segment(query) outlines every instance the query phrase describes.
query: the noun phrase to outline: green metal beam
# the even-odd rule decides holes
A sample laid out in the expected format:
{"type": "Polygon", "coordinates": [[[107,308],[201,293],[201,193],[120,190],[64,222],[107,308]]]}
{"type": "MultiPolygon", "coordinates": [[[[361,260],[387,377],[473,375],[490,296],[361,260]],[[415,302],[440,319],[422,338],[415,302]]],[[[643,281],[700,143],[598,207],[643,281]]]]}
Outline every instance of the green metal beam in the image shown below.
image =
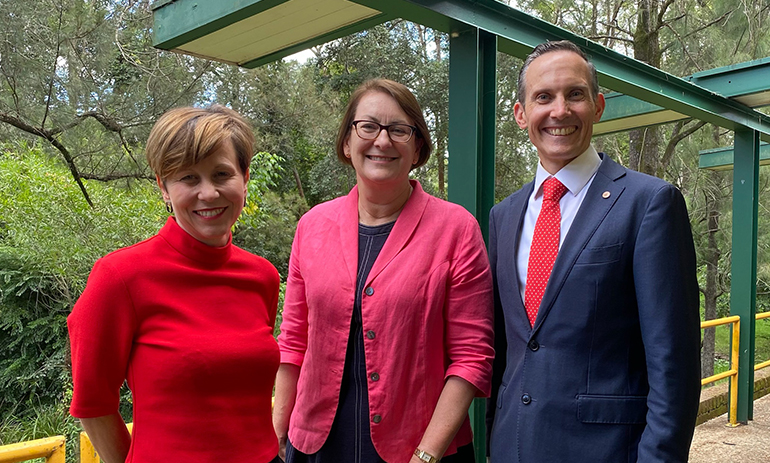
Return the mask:
{"type": "MultiPolygon", "coordinates": [[[[474,28],[454,32],[450,38],[449,139],[448,199],[463,206],[476,216],[486,240],[488,235],[488,214],[494,203],[494,181],[496,106],[496,59],[497,45],[495,36],[474,28]]],[[[486,408],[485,399],[474,399],[470,409],[470,415],[474,436],[474,446],[477,463],[486,461],[486,429],[485,418],[486,408]]]]}
{"type": "Polygon", "coordinates": [[[240,66],[247,68],[255,68],[283,58],[303,50],[335,40],[370,28],[390,20],[395,19],[394,15],[384,13],[335,30],[329,33],[315,37],[310,40],[302,42],[279,51],[244,63],[240,66]]]}
{"type": "Polygon", "coordinates": [[[764,106],[770,104],[770,57],[737,64],[696,73],[684,79],[697,85],[724,96],[741,100],[741,97],[749,97],[761,93],[764,97],[763,101],[751,106],[764,106]]]}
{"type": "MultiPolygon", "coordinates": [[[[713,170],[733,170],[734,151],[733,148],[715,148],[717,149],[703,150],[699,152],[699,168],[713,170]]],[[[766,143],[760,143],[759,154],[759,166],[770,165],[770,144],[766,143]]]]}
{"type": "Polygon", "coordinates": [[[260,13],[287,2],[289,0],[240,0],[236,2],[218,1],[189,1],[157,2],[152,6],[154,23],[153,32],[153,42],[155,47],[170,50],[224,28],[239,21],[260,13]]]}
{"type": "MultiPolygon", "coordinates": [[[[683,79],[708,90],[751,107],[770,106],[770,57],[697,73],[683,79]]],[[[627,95],[612,93],[605,95],[607,105],[601,121],[594,126],[594,135],[605,134],[629,130],[635,128],[671,122],[688,118],[687,116],[627,95]]]]}
{"type": "Polygon", "coordinates": [[[733,183],[732,259],[731,272],[730,307],[731,314],[740,316],[740,349],[739,356],[737,421],[745,423],[753,417],[753,403],[756,295],[757,259],[758,204],[759,164],[759,136],[754,130],[736,130],[734,141],[735,153],[733,183]]]}
{"type": "Polygon", "coordinates": [[[600,82],[603,86],[685,115],[732,130],[746,128],[759,131],[764,141],[770,141],[770,117],[680,78],[628,57],[566,30],[524,13],[495,0],[391,0],[387,2],[372,0],[351,0],[357,3],[401,16],[400,17],[452,33],[453,23],[462,23],[481,29],[498,36],[498,50],[522,58],[538,44],[548,40],[569,39],[584,49],[591,57],[599,72],[600,82]]]}
{"type": "Polygon", "coordinates": [[[661,124],[688,118],[687,116],[627,95],[616,93],[605,94],[606,106],[600,122],[594,125],[593,135],[601,135],[625,131],[637,128],[661,124]]]}

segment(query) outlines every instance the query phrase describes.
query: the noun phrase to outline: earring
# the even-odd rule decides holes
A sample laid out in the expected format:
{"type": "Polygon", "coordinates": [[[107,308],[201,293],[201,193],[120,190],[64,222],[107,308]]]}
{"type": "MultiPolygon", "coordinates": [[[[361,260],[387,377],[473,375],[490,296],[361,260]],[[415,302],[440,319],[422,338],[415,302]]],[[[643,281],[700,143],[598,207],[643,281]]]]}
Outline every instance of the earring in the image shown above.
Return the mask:
{"type": "Polygon", "coordinates": [[[245,208],[247,205],[247,197],[244,197],[243,207],[245,208]]]}
{"type": "Polygon", "coordinates": [[[173,214],[173,206],[171,202],[166,202],[165,205],[165,207],[167,211],[169,214],[173,214]]]}

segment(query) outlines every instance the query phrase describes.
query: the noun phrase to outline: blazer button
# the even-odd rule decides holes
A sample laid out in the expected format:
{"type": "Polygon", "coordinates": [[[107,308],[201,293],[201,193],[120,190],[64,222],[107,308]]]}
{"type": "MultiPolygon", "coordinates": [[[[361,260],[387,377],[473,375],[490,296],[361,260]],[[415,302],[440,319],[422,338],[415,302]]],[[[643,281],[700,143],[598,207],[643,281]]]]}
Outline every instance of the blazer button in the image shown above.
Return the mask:
{"type": "Polygon", "coordinates": [[[375,423],[379,423],[381,420],[381,416],[379,414],[375,414],[372,419],[373,422],[375,423]]]}
{"type": "Polygon", "coordinates": [[[368,296],[372,296],[374,293],[374,289],[371,287],[367,287],[365,290],[365,294],[368,296]]]}
{"type": "Polygon", "coordinates": [[[530,395],[525,393],[525,394],[522,395],[521,400],[524,405],[528,405],[530,404],[532,400],[530,395]]]}
{"type": "Polygon", "coordinates": [[[530,341],[528,344],[529,349],[534,352],[535,350],[536,352],[539,348],[540,347],[538,342],[537,341],[533,339],[534,340],[530,340],[530,341]]]}
{"type": "Polygon", "coordinates": [[[379,379],[379,374],[375,372],[371,374],[370,377],[372,381],[378,381],[379,379]]]}
{"type": "Polygon", "coordinates": [[[375,333],[373,330],[368,330],[366,334],[367,338],[371,340],[376,338],[375,333]]]}

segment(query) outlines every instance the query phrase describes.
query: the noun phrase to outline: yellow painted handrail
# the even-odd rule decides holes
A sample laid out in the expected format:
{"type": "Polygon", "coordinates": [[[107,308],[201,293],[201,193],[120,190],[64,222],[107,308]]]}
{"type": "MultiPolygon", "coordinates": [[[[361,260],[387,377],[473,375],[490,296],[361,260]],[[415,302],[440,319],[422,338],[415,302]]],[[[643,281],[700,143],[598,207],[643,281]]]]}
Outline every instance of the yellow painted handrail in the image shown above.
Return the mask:
{"type": "MultiPolygon", "coordinates": [[[[755,371],[768,367],[770,367],[770,360],[766,360],[768,361],[765,361],[755,365],[754,368],[755,371]]],[[[767,319],[765,318],[770,318],[770,312],[763,312],[765,313],[757,314],[756,316],[756,320],[767,319]]]]}
{"type": "MultiPolygon", "coordinates": [[[[98,454],[95,449],[90,439],[85,431],[80,433],[80,463],[100,463],[100,459],[98,454]]],[[[133,424],[131,423],[127,423],[126,426],[130,434],[132,432],[133,424]]]]}
{"type": "Polygon", "coordinates": [[[15,463],[27,461],[39,458],[45,458],[46,463],[65,463],[65,439],[62,435],[53,437],[1,446],[0,447],[0,463],[15,463]]]}
{"type": "Polygon", "coordinates": [[[740,317],[736,315],[728,317],[701,322],[701,329],[719,326],[723,325],[732,324],[732,340],[730,369],[722,373],[710,376],[701,380],[701,384],[705,385],[727,377],[731,377],[730,395],[729,402],[729,420],[731,426],[737,426],[737,412],[738,374],[739,352],[740,328],[740,317]]]}

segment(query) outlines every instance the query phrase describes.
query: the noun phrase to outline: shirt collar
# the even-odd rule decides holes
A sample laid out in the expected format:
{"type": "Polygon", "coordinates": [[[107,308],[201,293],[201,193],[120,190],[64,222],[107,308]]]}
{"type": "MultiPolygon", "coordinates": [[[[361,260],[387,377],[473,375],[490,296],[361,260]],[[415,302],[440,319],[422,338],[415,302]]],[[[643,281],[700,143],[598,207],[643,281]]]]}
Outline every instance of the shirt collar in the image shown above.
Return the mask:
{"type": "Polygon", "coordinates": [[[536,175],[535,179],[534,190],[538,197],[542,195],[542,185],[546,180],[552,176],[557,178],[560,182],[566,186],[569,191],[573,196],[577,196],[595,174],[601,163],[601,159],[592,144],[585,151],[561,169],[553,176],[538,162],[536,175]]]}

